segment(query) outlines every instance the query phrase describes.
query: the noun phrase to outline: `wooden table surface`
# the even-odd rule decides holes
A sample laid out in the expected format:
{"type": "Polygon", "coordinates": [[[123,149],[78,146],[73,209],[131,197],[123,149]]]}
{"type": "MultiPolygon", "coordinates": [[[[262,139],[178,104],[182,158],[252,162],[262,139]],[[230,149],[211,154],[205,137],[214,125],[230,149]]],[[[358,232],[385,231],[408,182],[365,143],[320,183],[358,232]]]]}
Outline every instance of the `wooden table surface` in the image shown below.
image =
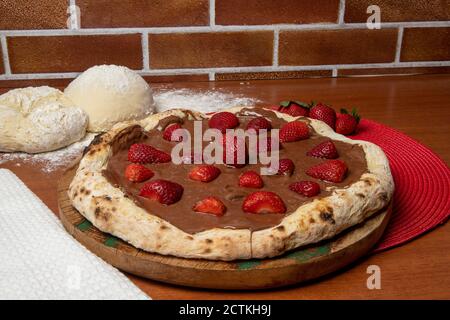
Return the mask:
{"type": "MultiPolygon", "coordinates": [[[[271,104],[288,99],[323,101],[337,107],[357,107],[362,116],[396,128],[423,143],[439,154],[446,163],[450,163],[450,75],[425,75],[421,76],[402,76],[359,78],[325,78],[319,79],[235,82],[198,82],[154,85],[156,89],[162,86],[169,88],[186,88],[198,90],[221,90],[256,98],[265,103],[271,104]]],[[[399,247],[364,258],[343,270],[311,283],[266,291],[221,291],[194,289],[169,285],[129,275],[131,280],[154,299],[389,299],[393,298],[408,299],[418,298],[431,299],[450,299],[450,223],[447,223],[413,241],[399,247]],[[369,290],[366,285],[368,276],[367,269],[369,265],[378,265],[381,270],[381,289],[369,290]]],[[[9,168],[23,180],[31,190],[37,194],[53,212],[57,213],[56,181],[62,171],[46,174],[40,171],[38,166],[15,161],[2,164],[0,167],[9,168]]],[[[6,92],[7,88],[0,83],[0,93],[6,92]]]]}

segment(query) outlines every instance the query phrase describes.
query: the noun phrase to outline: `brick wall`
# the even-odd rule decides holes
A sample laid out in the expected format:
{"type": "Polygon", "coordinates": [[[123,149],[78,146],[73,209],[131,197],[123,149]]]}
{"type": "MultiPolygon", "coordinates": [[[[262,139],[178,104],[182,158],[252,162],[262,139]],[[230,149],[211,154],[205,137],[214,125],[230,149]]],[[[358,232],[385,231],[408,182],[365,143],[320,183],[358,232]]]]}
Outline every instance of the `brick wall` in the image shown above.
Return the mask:
{"type": "Polygon", "coordinates": [[[264,79],[391,74],[450,73],[450,0],[130,0],[1,0],[0,5],[0,80],[44,79],[42,83],[54,81],[66,82],[91,65],[109,63],[125,65],[138,71],[150,81],[180,81],[250,79],[264,79]],[[381,30],[369,30],[365,24],[369,15],[366,11],[369,5],[378,5],[381,10],[381,30]],[[80,10],[68,10],[69,5],[80,10]],[[76,22],[68,25],[68,19],[76,22]]]}

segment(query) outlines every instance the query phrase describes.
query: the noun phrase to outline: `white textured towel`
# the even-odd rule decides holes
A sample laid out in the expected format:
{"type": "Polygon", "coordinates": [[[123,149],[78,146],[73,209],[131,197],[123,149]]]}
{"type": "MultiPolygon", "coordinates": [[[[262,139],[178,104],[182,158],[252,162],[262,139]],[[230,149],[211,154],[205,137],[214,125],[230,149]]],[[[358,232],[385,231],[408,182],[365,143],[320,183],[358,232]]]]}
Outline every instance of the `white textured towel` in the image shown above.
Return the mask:
{"type": "Polygon", "coordinates": [[[90,252],[67,233],[57,218],[34,193],[33,194],[10,170],[0,169],[0,299],[145,299],[149,298],[120,272],[90,252]]]}

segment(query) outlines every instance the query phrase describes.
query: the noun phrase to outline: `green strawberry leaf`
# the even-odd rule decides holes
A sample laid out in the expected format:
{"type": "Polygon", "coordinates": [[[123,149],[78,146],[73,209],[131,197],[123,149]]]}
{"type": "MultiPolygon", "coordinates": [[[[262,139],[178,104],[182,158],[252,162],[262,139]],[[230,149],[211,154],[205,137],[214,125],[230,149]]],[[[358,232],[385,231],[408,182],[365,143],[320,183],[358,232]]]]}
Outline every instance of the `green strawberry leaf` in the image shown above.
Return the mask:
{"type": "Polygon", "coordinates": [[[278,104],[280,104],[280,106],[284,107],[288,107],[290,105],[291,101],[282,101],[278,104]]]}
{"type": "Polygon", "coordinates": [[[361,119],[360,115],[358,113],[356,108],[354,106],[351,113],[354,118],[355,118],[357,123],[359,123],[359,122],[361,119]]]}
{"type": "Polygon", "coordinates": [[[291,101],[304,108],[310,109],[308,108],[312,107],[307,103],[300,101],[291,101]]]}

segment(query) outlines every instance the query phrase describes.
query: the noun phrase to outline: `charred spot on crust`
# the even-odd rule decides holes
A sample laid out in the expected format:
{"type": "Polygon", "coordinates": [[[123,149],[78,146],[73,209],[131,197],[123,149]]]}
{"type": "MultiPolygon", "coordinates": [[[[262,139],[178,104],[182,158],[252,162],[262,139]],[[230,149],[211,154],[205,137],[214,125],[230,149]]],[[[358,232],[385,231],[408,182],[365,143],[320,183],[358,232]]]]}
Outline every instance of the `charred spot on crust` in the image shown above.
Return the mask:
{"type": "Polygon", "coordinates": [[[189,235],[185,237],[187,240],[191,240],[195,239],[191,236],[189,235]]]}
{"type": "Polygon", "coordinates": [[[386,202],[388,200],[388,196],[386,192],[384,192],[379,195],[379,196],[382,200],[386,202]]]}
{"type": "Polygon", "coordinates": [[[211,253],[211,249],[209,248],[207,248],[202,252],[206,254],[211,253]]]}
{"type": "Polygon", "coordinates": [[[90,195],[91,191],[90,190],[86,190],[85,193],[87,196],[90,195]]]}
{"type": "Polygon", "coordinates": [[[112,202],[112,198],[109,196],[104,196],[104,198],[105,200],[110,202],[111,200],[112,202]]]}
{"type": "Polygon", "coordinates": [[[325,222],[330,222],[331,224],[335,224],[334,216],[332,212],[322,211],[321,210],[319,217],[325,222]]]}
{"type": "Polygon", "coordinates": [[[105,133],[101,133],[97,135],[96,135],[92,141],[83,151],[83,156],[87,154],[88,153],[91,155],[95,154],[97,150],[93,148],[97,145],[98,145],[103,142],[103,140],[102,138],[105,133]]]}
{"type": "Polygon", "coordinates": [[[365,197],[365,195],[361,193],[356,193],[356,197],[357,196],[360,198],[364,199],[365,197]]]}
{"type": "Polygon", "coordinates": [[[169,228],[165,225],[162,225],[158,228],[161,230],[165,230],[169,228]]]}
{"type": "Polygon", "coordinates": [[[309,220],[310,223],[312,224],[316,222],[314,218],[311,217],[309,220]]]}
{"type": "Polygon", "coordinates": [[[365,178],[361,181],[364,181],[366,185],[371,186],[373,183],[372,179],[368,178],[365,178]]]}
{"type": "Polygon", "coordinates": [[[80,192],[83,193],[85,192],[85,188],[83,187],[81,187],[80,192]]]}
{"type": "Polygon", "coordinates": [[[280,226],[276,227],[276,230],[280,232],[284,232],[285,231],[285,227],[283,226],[280,226]]]}
{"type": "Polygon", "coordinates": [[[99,215],[101,210],[100,207],[96,207],[94,213],[96,217],[99,215]]]}
{"type": "Polygon", "coordinates": [[[116,207],[112,207],[111,210],[114,212],[116,212],[117,208],[116,210],[116,207]]]}
{"type": "Polygon", "coordinates": [[[213,240],[209,239],[205,239],[205,242],[210,244],[213,243],[213,240]]]}

